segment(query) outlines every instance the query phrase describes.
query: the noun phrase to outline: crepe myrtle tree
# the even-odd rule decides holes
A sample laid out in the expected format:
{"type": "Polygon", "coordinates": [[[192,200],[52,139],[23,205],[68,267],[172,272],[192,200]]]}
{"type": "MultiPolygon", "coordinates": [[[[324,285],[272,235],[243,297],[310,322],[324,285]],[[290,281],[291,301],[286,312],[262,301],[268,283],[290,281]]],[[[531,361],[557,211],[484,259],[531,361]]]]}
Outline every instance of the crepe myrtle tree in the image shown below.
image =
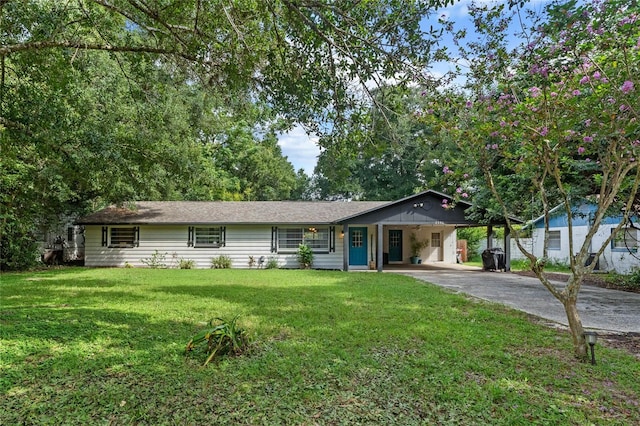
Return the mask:
{"type": "MultiPolygon", "coordinates": [[[[473,199],[499,209],[514,234],[518,247],[529,260],[533,271],[542,283],[564,306],[576,356],[586,360],[587,352],[582,322],[576,304],[584,277],[594,269],[595,261],[587,265],[591,251],[601,255],[616,233],[629,224],[640,181],[640,125],[637,118],[640,108],[640,15],[637,7],[626,1],[551,4],[545,9],[545,18],[537,23],[524,45],[509,54],[503,39],[496,44],[495,32],[487,37],[493,44],[492,50],[483,50],[481,45],[475,45],[476,62],[469,56],[469,83],[464,90],[447,89],[423,111],[416,115],[439,132],[439,136],[457,149],[443,158],[442,180],[456,189],[452,191],[459,199],[482,192],[490,195],[490,200],[473,199]],[[552,285],[545,271],[551,212],[558,204],[567,216],[569,232],[569,278],[562,289],[552,285]],[[511,217],[531,212],[532,205],[544,219],[544,250],[541,258],[522,245],[511,217]],[[572,229],[577,207],[586,201],[597,205],[584,241],[574,240],[572,229]],[[620,215],[624,218],[599,247],[592,246],[594,237],[605,216],[620,215]]],[[[504,14],[493,14],[488,9],[475,9],[473,13],[480,31],[504,25],[504,14]]],[[[452,204],[443,200],[443,208],[452,204]]]]}

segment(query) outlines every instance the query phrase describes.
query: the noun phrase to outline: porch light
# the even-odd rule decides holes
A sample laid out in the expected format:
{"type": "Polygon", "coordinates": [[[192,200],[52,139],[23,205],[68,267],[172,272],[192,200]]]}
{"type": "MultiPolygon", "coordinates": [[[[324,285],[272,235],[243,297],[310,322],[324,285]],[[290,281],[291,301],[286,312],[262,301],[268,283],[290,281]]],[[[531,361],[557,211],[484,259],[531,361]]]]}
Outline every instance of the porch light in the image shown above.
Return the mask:
{"type": "Polygon", "coordinates": [[[593,331],[584,331],[583,335],[587,344],[589,344],[591,353],[591,364],[594,365],[596,364],[595,360],[594,347],[597,341],[597,333],[593,331]]]}
{"type": "Polygon", "coordinates": [[[413,208],[422,208],[424,204],[423,202],[413,203],[413,208]]]}
{"type": "Polygon", "coordinates": [[[344,239],[344,231],[341,231],[340,234],[340,239],[344,239]]]}

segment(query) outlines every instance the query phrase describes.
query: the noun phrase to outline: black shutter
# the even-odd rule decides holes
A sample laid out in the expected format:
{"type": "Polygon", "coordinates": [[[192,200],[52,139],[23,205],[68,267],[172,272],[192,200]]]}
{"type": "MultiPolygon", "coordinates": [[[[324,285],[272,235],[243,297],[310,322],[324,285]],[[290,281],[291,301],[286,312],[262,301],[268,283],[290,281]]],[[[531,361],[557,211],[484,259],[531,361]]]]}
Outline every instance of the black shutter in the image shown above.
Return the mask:
{"type": "Polygon", "coordinates": [[[102,229],[102,241],[101,245],[105,248],[108,244],[108,228],[107,226],[103,226],[102,229]]]}
{"type": "Polygon", "coordinates": [[[335,226],[331,226],[329,229],[329,252],[335,252],[335,226]]]}
{"type": "Polygon", "coordinates": [[[134,245],[135,247],[139,247],[140,233],[140,228],[138,227],[134,227],[134,245]]]}
{"type": "Polygon", "coordinates": [[[226,245],[226,227],[222,226],[224,227],[220,227],[220,245],[221,247],[225,247],[226,245]]]}
{"type": "Polygon", "coordinates": [[[193,247],[194,245],[194,228],[195,227],[191,226],[189,227],[188,228],[188,244],[187,242],[188,247],[193,247]]]}
{"type": "Polygon", "coordinates": [[[277,227],[272,227],[271,244],[271,253],[276,253],[277,251],[277,227]]]}

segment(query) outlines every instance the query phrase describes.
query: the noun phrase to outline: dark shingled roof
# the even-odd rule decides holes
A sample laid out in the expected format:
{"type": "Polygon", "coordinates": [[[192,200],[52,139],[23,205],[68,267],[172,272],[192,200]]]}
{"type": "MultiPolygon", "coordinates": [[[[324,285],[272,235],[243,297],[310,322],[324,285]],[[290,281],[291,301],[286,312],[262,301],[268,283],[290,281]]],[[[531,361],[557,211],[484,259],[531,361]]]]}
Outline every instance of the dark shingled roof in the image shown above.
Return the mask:
{"type": "Polygon", "coordinates": [[[328,224],[378,208],[390,203],[386,201],[374,201],[334,202],[316,201],[312,202],[296,201],[215,201],[211,202],[201,201],[141,201],[134,203],[135,207],[129,208],[111,206],[79,219],[76,223],[85,225],[116,224],[289,224],[328,224]]]}

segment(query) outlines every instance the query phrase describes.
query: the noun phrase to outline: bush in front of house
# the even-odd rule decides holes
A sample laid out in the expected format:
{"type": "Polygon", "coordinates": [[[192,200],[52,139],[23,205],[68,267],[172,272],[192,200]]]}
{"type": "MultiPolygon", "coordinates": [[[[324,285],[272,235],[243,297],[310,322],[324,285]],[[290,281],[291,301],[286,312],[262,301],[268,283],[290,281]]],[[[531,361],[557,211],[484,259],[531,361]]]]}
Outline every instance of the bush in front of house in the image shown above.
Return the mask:
{"type": "Polygon", "coordinates": [[[272,256],[267,261],[265,265],[265,269],[279,269],[279,265],[278,260],[277,258],[272,256]]]}
{"type": "Polygon", "coordinates": [[[195,268],[196,262],[192,259],[187,259],[181,258],[178,263],[179,270],[180,269],[191,269],[195,268]]]}
{"type": "Polygon", "coordinates": [[[314,255],[312,249],[308,245],[304,244],[300,244],[297,253],[297,259],[300,265],[300,269],[308,269],[312,267],[314,255]]]}
{"type": "Polygon", "coordinates": [[[212,258],[211,263],[211,268],[216,269],[230,269],[232,266],[232,260],[229,256],[225,255],[222,255],[212,258]]]}

